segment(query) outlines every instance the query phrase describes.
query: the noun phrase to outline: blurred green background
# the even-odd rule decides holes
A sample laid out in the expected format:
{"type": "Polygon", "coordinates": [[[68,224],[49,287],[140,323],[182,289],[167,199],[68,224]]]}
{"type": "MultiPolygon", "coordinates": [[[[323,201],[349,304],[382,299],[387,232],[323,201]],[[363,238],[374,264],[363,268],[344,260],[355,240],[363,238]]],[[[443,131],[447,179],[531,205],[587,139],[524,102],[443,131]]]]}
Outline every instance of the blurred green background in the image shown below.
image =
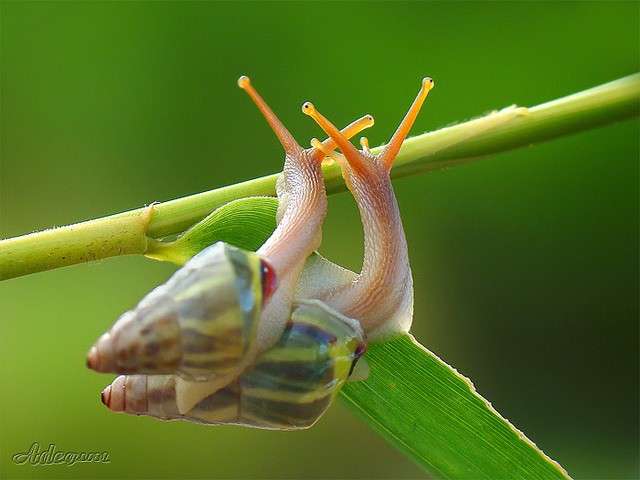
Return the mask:
{"type": "MultiPolygon", "coordinates": [[[[110,214],[279,171],[283,157],[280,145],[235,79],[245,73],[303,145],[320,131],[299,109],[309,99],[339,125],[370,112],[377,124],[368,134],[373,146],[387,141],[427,74],[437,82],[413,131],[418,134],[512,104],[531,106],[638,71],[639,6],[637,2],[349,2],[250,2],[1,2],[2,105],[1,236],[6,237],[110,214]]],[[[407,233],[416,287],[415,335],[426,346],[473,380],[479,392],[575,478],[638,478],[638,120],[632,120],[447,170],[394,182],[407,233]]],[[[99,394],[112,377],[97,375],[84,367],[85,352],[121,313],[169,276],[175,267],[136,257],[124,257],[15,279],[0,284],[0,475],[5,478],[426,478],[424,473],[356,419],[346,408],[337,404],[312,430],[294,433],[268,432],[232,427],[209,427],[112,414],[100,403],[99,394]],[[35,467],[13,465],[11,455],[26,451],[34,441],[66,451],[109,451],[111,464],[35,467]]],[[[351,269],[360,268],[362,235],[357,211],[349,194],[331,197],[321,252],[351,269]]]]}

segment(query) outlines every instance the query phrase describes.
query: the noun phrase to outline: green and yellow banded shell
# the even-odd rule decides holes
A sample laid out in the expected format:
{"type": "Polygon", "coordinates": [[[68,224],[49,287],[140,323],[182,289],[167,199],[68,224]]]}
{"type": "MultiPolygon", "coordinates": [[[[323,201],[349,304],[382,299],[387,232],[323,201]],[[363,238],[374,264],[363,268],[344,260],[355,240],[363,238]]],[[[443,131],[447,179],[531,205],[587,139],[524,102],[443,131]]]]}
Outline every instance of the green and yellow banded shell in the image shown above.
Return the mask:
{"type": "Polygon", "coordinates": [[[90,368],[100,372],[134,374],[174,374],[191,381],[204,381],[227,374],[239,364],[255,341],[264,294],[271,290],[272,275],[264,261],[255,253],[242,250],[219,241],[203,250],[180,269],[165,283],[147,294],[134,309],[123,314],[110,330],[99,339],[89,352],[88,361],[90,368]]]}
{"type": "Polygon", "coordinates": [[[103,393],[103,401],[112,411],[151,416],[167,420],[179,419],[208,424],[232,424],[267,429],[287,430],[304,429],[313,425],[329,407],[364,351],[364,335],[358,323],[330,309],[319,301],[309,301],[295,306],[283,335],[277,343],[257,357],[256,361],[235,380],[199,402],[189,411],[181,414],[176,407],[176,377],[167,375],[151,376],[140,375],[120,376],[103,393]]]}

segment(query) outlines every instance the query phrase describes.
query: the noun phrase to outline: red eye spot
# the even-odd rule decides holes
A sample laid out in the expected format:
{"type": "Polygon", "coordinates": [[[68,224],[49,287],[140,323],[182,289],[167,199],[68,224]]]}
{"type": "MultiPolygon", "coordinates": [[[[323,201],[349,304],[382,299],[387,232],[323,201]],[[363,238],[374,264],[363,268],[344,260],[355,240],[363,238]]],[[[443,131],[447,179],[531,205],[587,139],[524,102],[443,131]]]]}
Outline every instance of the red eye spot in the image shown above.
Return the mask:
{"type": "Polygon", "coordinates": [[[261,262],[262,286],[262,296],[263,294],[262,302],[263,304],[270,298],[277,288],[278,282],[277,276],[274,269],[269,263],[262,259],[261,262]]]}

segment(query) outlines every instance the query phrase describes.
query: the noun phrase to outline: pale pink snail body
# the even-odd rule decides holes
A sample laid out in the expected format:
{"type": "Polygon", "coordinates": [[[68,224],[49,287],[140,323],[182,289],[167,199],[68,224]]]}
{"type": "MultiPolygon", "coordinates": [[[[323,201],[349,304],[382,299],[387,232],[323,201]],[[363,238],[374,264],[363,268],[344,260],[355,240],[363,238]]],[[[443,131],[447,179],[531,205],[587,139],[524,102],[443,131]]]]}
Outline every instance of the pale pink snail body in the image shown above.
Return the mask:
{"type": "Polygon", "coordinates": [[[338,311],[349,317],[357,319],[370,339],[380,338],[400,332],[408,332],[413,319],[413,283],[409,261],[407,244],[398,206],[390,179],[390,170],[403,142],[415,120],[428,93],[433,87],[434,81],[428,77],[423,80],[421,89],[405,117],[389,142],[378,155],[372,155],[366,137],[361,139],[363,150],[357,150],[337,128],[317,111],[309,101],[303,105],[303,112],[312,117],[339,147],[343,151],[342,156],[325,147],[315,139],[311,143],[339,163],[346,183],[358,205],[364,230],[364,257],[361,272],[349,283],[326,291],[319,298],[338,311]]]}

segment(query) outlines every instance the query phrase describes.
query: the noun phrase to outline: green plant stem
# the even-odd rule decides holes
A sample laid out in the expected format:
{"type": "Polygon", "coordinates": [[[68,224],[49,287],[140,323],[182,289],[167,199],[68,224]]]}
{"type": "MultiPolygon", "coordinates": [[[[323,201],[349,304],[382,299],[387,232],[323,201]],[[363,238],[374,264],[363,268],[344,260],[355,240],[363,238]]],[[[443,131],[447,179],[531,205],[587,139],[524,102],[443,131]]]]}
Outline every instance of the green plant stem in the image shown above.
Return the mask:
{"type": "MultiPolygon", "coordinates": [[[[477,119],[407,139],[395,163],[392,176],[396,178],[465,163],[507,150],[529,145],[549,139],[592,128],[639,115],[640,74],[635,74],[569,96],[530,108],[509,107],[477,119]]],[[[146,242],[140,240],[142,234],[157,239],[182,232],[218,207],[236,199],[252,196],[275,196],[276,174],[174,200],[156,204],[151,219],[143,225],[131,220],[144,214],[145,209],[139,209],[99,219],[0,241],[0,280],[97,259],[132,253],[146,253],[146,242]]],[[[323,170],[328,193],[335,193],[346,190],[338,165],[330,165],[323,170]]]]}

